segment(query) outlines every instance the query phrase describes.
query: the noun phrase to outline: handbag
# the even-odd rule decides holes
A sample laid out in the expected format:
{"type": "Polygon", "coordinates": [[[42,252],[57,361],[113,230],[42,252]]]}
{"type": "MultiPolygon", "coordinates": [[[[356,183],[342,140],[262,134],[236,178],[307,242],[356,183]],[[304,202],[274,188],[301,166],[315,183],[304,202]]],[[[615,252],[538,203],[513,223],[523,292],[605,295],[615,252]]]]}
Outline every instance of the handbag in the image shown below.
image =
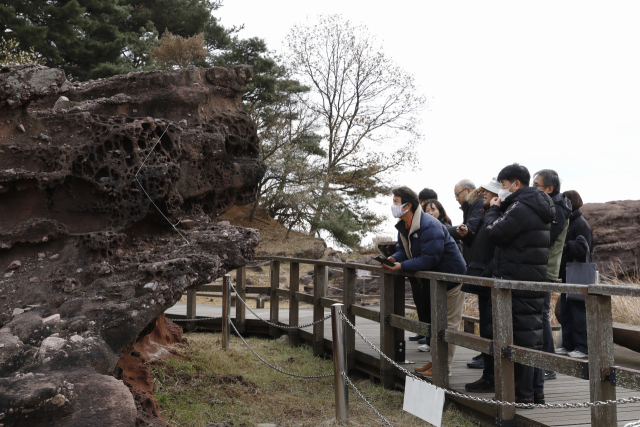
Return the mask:
{"type": "MultiPolygon", "coordinates": [[[[585,262],[568,262],[566,268],[566,281],[570,284],[582,284],[584,285],[595,284],[597,279],[597,265],[591,262],[591,254],[587,245],[586,257],[585,262]]],[[[567,300],[585,301],[585,295],[581,294],[573,294],[567,293],[567,300]]]]}

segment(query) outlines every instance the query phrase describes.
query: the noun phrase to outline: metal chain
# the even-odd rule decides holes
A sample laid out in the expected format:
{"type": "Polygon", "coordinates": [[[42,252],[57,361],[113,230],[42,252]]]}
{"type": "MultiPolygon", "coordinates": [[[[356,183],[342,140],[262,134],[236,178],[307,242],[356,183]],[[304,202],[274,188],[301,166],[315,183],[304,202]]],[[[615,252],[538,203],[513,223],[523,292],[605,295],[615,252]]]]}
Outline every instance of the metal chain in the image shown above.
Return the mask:
{"type": "Polygon", "coordinates": [[[640,420],[639,420],[635,422],[631,422],[624,425],[624,427],[640,427],[640,420]]]}
{"type": "MultiPolygon", "coordinates": [[[[522,409],[531,409],[535,408],[542,409],[555,409],[578,408],[583,408],[605,406],[615,404],[623,404],[640,402],[640,397],[620,398],[615,400],[575,403],[545,404],[529,404],[500,401],[493,399],[486,399],[473,396],[446,389],[442,389],[448,394],[457,397],[478,402],[505,406],[509,406],[522,409]]],[[[418,377],[405,369],[387,356],[373,344],[352,324],[343,312],[340,312],[340,315],[346,322],[370,347],[398,369],[403,372],[408,376],[417,380],[427,382],[425,379],[418,377]]]]}
{"type": "Polygon", "coordinates": [[[351,381],[346,374],[347,373],[342,372],[342,376],[346,381],[360,397],[371,410],[390,427],[393,427],[391,423],[382,415],[378,412],[375,408],[364,396],[351,381]]]}
{"type": "Polygon", "coordinates": [[[331,314],[329,314],[323,318],[308,324],[304,325],[295,326],[291,326],[280,324],[276,324],[271,322],[264,319],[252,310],[243,299],[239,296],[238,292],[232,284],[230,284],[231,288],[236,294],[236,296],[249,311],[260,320],[272,326],[284,329],[300,329],[310,327],[327,320],[331,318],[331,314]]]}
{"type": "Polygon", "coordinates": [[[171,321],[176,322],[189,322],[198,321],[213,320],[222,319],[222,315],[218,317],[201,318],[187,319],[170,319],[171,321]]]}
{"type": "Polygon", "coordinates": [[[231,325],[238,336],[251,352],[259,359],[268,366],[277,371],[290,376],[301,378],[322,378],[331,377],[335,375],[333,373],[329,374],[311,376],[307,376],[295,374],[285,371],[271,364],[265,360],[259,355],[255,352],[238,331],[233,323],[234,322],[229,321],[230,326],[231,325]]]}

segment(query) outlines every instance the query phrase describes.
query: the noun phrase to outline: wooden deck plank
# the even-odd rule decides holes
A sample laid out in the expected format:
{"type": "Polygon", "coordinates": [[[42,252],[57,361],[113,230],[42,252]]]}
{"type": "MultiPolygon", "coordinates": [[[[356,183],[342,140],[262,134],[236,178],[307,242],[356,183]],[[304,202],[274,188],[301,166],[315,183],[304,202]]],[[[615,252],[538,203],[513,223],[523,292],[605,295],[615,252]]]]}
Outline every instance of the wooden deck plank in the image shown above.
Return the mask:
{"type": "MultiPolygon", "coordinates": [[[[590,410],[586,408],[548,409],[517,410],[517,416],[551,427],[579,427],[590,426],[590,410]]],[[[547,403],[575,403],[589,401],[589,381],[558,374],[558,379],[545,382],[545,397],[547,403]]],[[[452,375],[450,379],[450,389],[464,393],[464,384],[478,380],[482,374],[482,370],[468,368],[466,364],[478,352],[458,346],[452,368],[452,375]]],[[[406,358],[416,363],[402,366],[412,373],[414,368],[423,365],[431,360],[431,353],[418,351],[418,343],[407,340],[406,358]]],[[[618,405],[618,426],[623,426],[630,422],[640,420],[640,403],[618,405]]],[[[356,326],[374,345],[379,346],[380,327],[378,323],[362,318],[356,318],[356,326]]],[[[640,365],[640,357],[626,349],[616,347],[616,364],[620,352],[622,364],[637,369],[640,365]]],[[[199,318],[221,316],[221,306],[197,305],[197,314],[199,318]]],[[[356,334],[356,351],[378,359],[379,355],[356,334]]],[[[311,323],[313,317],[312,308],[300,308],[299,317],[299,324],[311,323]]],[[[186,312],[186,304],[179,303],[165,312],[169,314],[183,317],[186,312]]],[[[619,398],[634,396],[640,396],[640,392],[617,387],[617,394],[619,398]]],[[[288,324],[288,309],[280,309],[279,314],[279,322],[288,324]]],[[[265,319],[269,319],[269,308],[252,310],[265,319]]],[[[330,322],[324,322],[325,339],[331,340],[331,329],[330,322]]],[[[493,398],[494,394],[482,393],[467,393],[471,395],[486,398],[493,398]]],[[[254,315],[247,310],[246,320],[256,319],[254,315]]],[[[303,329],[311,334],[312,327],[303,329]]],[[[331,311],[325,308],[325,316],[331,311]]],[[[405,332],[405,338],[413,334],[405,332]]]]}

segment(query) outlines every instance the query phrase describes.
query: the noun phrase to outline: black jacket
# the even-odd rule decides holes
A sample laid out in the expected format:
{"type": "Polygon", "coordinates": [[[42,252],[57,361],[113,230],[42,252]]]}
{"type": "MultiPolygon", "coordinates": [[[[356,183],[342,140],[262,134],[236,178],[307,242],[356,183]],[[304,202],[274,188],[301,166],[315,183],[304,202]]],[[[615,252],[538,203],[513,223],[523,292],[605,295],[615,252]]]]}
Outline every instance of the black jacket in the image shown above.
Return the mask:
{"type": "Polygon", "coordinates": [[[553,245],[558,237],[563,232],[566,220],[568,219],[571,214],[572,210],[571,202],[562,194],[558,192],[555,192],[550,195],[553,202],[554,202],[556,214],[555,219],[551,224],[550,237],[550,245],[553,245]]]}
{"type": "MultiPolygon", "coordinates": [[[[554,203],[546,193],[533,187],[528,187],[516,191],[504,200],[500,206],[491,206],[485,215],[489,237],[489,241],[496,245],[492,267],[492,275],[497,278],[515,280],[544,282],[546,277],[548,250],[550,243],[550,226],[556,215],[554,203]]],[[[512,290],[513,334],[514,344],[541,350],[543,343],[542,315],[545,293],[536,291],[512,290]]]]}
{"type": "Polygon", "coordinates": [[[582,245],[576,243],[578,236],[583,236],[588,244],[590,253],[593,253],[593,240],[592,231],[586,219],[583,217],[580,209],[575,209],[570,215],[570,221],[564,246],[562,257],[560,272],[560,277],[565,284],[566,282],[566,266],[567,262],[585,262],[586,256],[586,248],[582,245]]]}
{"type": "MultiPolygon", "coordinates": [[[[481,210],[482,215],[476,232],[469,232],[466,236],[462,238],[463,242],[471,247],[471,251],[466,274],[469,276],[484,277],[492,277],[490,265],[493,259],[495,250],[495,246],[489,239],[489,234],[487,230],[487,225],[484,216],[489,207],[487,206],[481,210]]],[[[490,288],[476,285],[463,284],[462,291],[475,294],[490,295],[490,288]]]]}
{"type": "MultiPolygon", "coordinates": [[[[481,197],[470,202],[467,200],[464,201],[460,208],[463,212],[463,224],[466,225],[470,232],[476,232],[484,216],[483,207],[484,199],[481,197]]],[[[472,250],[471,243],[468,244],[462,241],[462,251],[465,261],[468,265],[472,250]]],[[[448,228],[449,232],[454,239],[454,240],[458,241],[462,240],[457,231],[455,226],[453,226],[448,228]]]]}
{"type": "Polygon", "coordinates": [[[548,254],[548,261],[546,279],[549,281],[555,281],[560,277],[561,259],[569,223],[569,216],[571,213],[571,202],[563,195],[557,191],[549,195],[554,203],[556,212],[555,220],[551,223],[550,238],[550,244],[548,254]]]}
{"type": "MultiPolygon", "coordinates": [[[[466,273],[468,276],[483,277],[492,277],[490,266],[494,256],[495,246],[489,239],[489,234],[487,231],[487,224],[483,217],[480,222],[476,233],[469,232],[463,239],[464,243],[471,245],[471,253],[466,273]]],[[[463,284],[462,291],[474,294],[490,296],[490,288],[476,285],[463,284]]],[[[483,207],[482,214],[484,215],[489,206],[483,207]]]]}

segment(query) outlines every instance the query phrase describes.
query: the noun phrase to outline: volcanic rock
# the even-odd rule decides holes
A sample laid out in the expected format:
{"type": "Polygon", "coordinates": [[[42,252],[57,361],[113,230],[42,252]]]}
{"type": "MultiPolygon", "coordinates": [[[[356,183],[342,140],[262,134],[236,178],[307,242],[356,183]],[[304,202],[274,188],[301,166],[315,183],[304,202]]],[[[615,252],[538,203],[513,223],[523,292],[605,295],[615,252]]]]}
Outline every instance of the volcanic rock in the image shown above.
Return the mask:
{"type": "Polygon", "coordinates": [[[630,275],[637,275],[640,262],[640,201],[615,201],[604,203],[587,203],[581,208],[584,218],[588,221],[593,233],[594,245],[593,261],[598,264],[598,270],[607,274],[630,275]]]}
{"type": "Polygon", "coordinates": [[[186,289],[203,285],[249,262],[259,239],[256,230],[217,224],[214,218],[234,205],[254,202],[256,187],[265,170],[259,158],[256,126],[241,106],[241,97],[253,71],[247,66],[133,73],[85,83],[67,83],[63,70],[33,65],[0,68],[0,265],[6,266],[19,258],[21,266],[0,276],[0,413],[11,413],[4,425],[60,426],[113,426],[156,425],[122,382],[113,377],[123,350],[152,330],[158,316],[180,299],[186,289]],[[51,387],[38,389],[31,377],[18,384],[15,378],[32,374],[51,387]],[[193,221],[193,228],[173,226],[183,220],[193,221]],[[59,314],[59,322],[42,321],[59,314]]]}

